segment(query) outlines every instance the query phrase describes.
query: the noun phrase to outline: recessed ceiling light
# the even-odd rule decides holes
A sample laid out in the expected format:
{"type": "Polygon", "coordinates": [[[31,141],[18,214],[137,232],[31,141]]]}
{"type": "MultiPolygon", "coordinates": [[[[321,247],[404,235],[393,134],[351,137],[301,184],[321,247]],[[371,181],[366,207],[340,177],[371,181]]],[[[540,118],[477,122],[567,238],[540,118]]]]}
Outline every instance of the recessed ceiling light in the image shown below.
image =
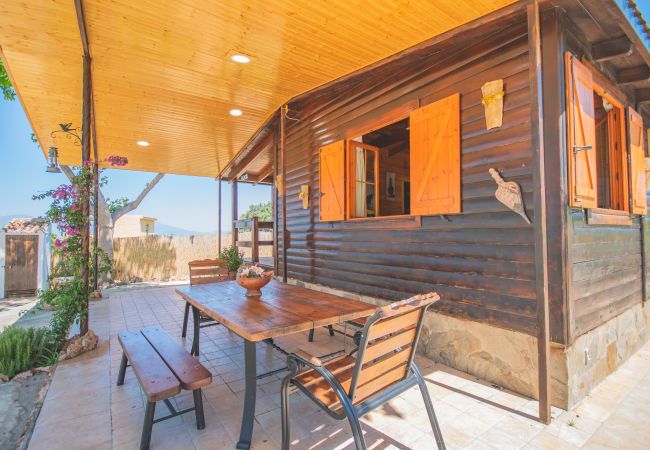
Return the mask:
{"type": "Polygon", "coordinates": [[[230,115],[237,117],[242,115],[244,113],[239,109],[232,109],[229,111],[230,115]]]}
{"type": "Polygon", "coordinates": [[[234,62],[244,64],[250,63],[251,59],[250,57],[244,54],[239,53],[235,53],[230,56],[230,59],[234,62]]]}
{"type": "Polygon", "coordinates": [[[140,140],[138,142],[137,140],[137,145],[143,147],[147,147],[151,144],[148,141],[140,140]]]}

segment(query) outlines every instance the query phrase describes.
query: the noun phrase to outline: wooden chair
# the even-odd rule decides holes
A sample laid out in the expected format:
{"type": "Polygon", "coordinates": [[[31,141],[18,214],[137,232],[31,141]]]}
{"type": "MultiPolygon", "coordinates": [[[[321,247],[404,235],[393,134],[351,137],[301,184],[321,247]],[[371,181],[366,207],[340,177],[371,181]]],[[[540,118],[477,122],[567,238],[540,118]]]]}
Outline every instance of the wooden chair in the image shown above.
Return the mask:
{"type": "Polygon", "coordinates": [[[425,313],[428,307],[440,298],[435,292],[424,295],[420,295],[381,308],[366,321],[361,336],[360,345],[355,355],[344,355],[324,363],[319,359],[301,350],[288,356],[288,365],[291,372],[283,381],[281,389],[282,419],[282,449],[288,450],[290,440],[289,415],[289,388],[292,384],[303,392],[329,415],[338,420],[348,419],[353,433],[356,448],[360,450],[366,449],[360,425],[359,418],[415,385],[419,386],[439,450],[445,448],[442,435],[426,385],[413,361],[425,313]]]}
{"type": "MultiPolygon", "coordinates": [[[[190,285],[196,285],[219,282],[226,281],[229,279],[229,274],[226,261],[222,259],[206,259],[202,260],[197,260],[189,262],[190,281],[190,285]]],[[[218,325],[218,322],[202,313],[199,313],[199,327],[201,328],[218,325]]],[[[184,313],[184,317],[182,331],[182,337],[185,338],[186,336],[190,304],[186,302],[184,313]]]]}

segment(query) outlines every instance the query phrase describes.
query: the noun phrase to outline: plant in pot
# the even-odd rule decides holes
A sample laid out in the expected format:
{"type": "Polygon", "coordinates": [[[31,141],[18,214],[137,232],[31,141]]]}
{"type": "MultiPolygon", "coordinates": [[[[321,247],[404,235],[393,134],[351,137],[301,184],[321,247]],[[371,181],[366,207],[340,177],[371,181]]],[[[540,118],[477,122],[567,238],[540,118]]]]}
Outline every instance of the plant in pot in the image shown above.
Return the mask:
{"type": "Polygon", "coordinates": [[[229,279],[235,279],[236,274],[239,269],[242,265],[244,261],[243,256],[243,252],[240,252],[236,246],[232,245],[221,250],[218,258],[225,260],[226,264],[229,274],[229,279]]]}
{"type": "Polygon", "coordinates": [[[236,280],[238,285],[239,285],[247,290],[246,295],[248,297],[257,297],[261,296],[261,288],[268,284],[273,274],[272,271],[267,272],[262,268],[256,265],[244,267],[238,274],[236,280]]]}

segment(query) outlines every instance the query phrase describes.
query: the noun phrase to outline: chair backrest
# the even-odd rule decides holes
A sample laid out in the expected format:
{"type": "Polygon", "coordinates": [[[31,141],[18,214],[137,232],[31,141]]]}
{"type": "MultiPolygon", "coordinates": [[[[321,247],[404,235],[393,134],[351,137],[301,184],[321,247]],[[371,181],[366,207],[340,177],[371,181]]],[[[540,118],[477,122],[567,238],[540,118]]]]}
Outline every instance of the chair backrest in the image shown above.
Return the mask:
{"type": "Polygon", "coordinates": [[[190,285],[195,285],[219,282],[229,280],[229,275],[226,261],[222,259],[205,259],[203,260],[197,260],[189,262],[190,285]]]}
{"type": "Polygon", "coordinates": [[[402,380],[408,376],[412,365],[425,313],[429,306],[440,299],[438,293],[433,292],[394,303],[380,309],[368,319],[362,334],[354,371],[349,390],[349,397],[353,403],[358,403],[402,380]]]}

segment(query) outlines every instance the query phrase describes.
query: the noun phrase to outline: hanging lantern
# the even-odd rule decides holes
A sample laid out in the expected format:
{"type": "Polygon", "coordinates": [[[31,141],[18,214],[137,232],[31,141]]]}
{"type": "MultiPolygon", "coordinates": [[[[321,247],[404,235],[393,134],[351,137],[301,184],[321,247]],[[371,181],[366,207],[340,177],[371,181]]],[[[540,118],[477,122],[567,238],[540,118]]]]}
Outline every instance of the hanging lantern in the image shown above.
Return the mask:
{"type": "Polygon", "coordinates": [[[45,172],[52,173],[61,173],[61,169],[59,168],[58,155],[58,149],[55,147],[50,147],[48,157],[48,165],[45,172]]]}

